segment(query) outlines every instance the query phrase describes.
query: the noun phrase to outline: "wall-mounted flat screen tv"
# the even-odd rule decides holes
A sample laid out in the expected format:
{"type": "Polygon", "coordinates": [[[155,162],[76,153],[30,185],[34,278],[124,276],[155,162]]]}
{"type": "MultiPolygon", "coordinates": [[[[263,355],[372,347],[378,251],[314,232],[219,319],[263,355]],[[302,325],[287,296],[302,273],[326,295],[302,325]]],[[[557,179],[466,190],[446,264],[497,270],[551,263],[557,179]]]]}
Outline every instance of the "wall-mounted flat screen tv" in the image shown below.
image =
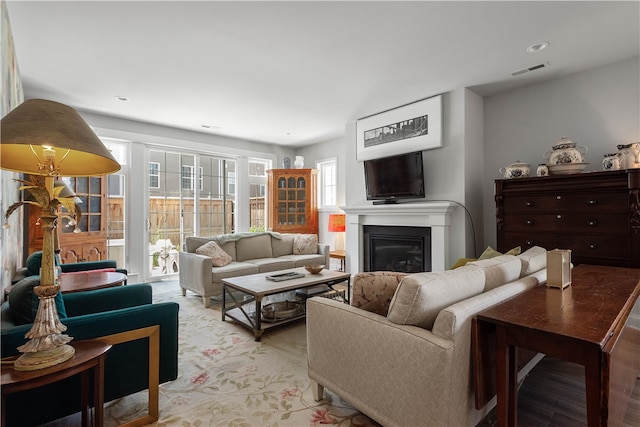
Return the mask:
{"type": "Polygon", "coordinates": [[[422,151],[410,153],[364,161],[365,180],[367,200],[373,200],[374,204],[397,203],[399,199],[425,198],[422,151]]]}

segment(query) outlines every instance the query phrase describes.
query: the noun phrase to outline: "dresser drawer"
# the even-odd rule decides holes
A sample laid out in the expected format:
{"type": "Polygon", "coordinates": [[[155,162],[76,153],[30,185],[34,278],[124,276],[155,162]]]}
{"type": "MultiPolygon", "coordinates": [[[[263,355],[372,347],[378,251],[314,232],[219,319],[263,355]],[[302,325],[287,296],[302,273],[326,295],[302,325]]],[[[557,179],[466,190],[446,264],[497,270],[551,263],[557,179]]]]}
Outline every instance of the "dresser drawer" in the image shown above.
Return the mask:
{"type": "Polygon", "coordinates": [[[535,213],[519,213],[511,215],[505,218],[502,226],[505,232],[552,232],[565,233],[569,232],[584,233],[593,233],[616,234],[624,235],[629,233],[628,215],[612,213],[598,213],[594,212],[593,214],[587,213],[573,214],[565,213],[553,214],[549,213],[545,214],[535,213]]]}
{"type": "Polygon", "coordinates": [[[555,249],[570,249],[572,252],[572,260],[577,263],[582,263],[597,259],[616,261],[629,261],[630,253],[630,237],[627,235],[593,235],[549,233],[534,233],[514,232],[506,235],[502,243],[498,245],[498,250],[503,252],[509,249],[520,245],[523,251],[533,246],[540,246],[548,250],[555,249]]]}
{"type": "Polygon", "coordinates": [[[509,214],[521,212],[570,212],[578,210],[582,212],[618,212],[628,206],[628,192],[591,193],[566,194],[549,192],[548,194],[509,195],[504,197],[503,201],[504,213],[509,214]]]}

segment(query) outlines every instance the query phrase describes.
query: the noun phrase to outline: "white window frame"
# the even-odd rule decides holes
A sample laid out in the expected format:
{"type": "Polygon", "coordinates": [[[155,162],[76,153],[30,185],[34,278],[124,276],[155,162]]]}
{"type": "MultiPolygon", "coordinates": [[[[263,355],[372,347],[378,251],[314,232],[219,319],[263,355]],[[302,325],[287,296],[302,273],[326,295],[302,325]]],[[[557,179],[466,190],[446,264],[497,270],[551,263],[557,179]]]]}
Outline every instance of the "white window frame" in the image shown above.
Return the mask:
{"type": "Polygon", "coordinates": [[[160,163],[158,162],[151,162],[150,160],[149,165],[149,188],[152,189],[159,189],[160,187],[160,163]],[[151,165],[156,165],[156,169],[157,173],[153,174],[151,170],[151,165]],[[157,185],[155,186],[152,185],[151,178],[156,178],[157,180],[157,185]]]}
{"type": "Polygon", "coordinates": [[[194,166],[188,165],[181,165],[181,188],[184,190],[194,190],[194,166]],[[184,185],[186,181],[189,185],[184,185]]]}
{"type": "Polygon", "coordinates": [[[318,176],[318,209],[333,209],[337,208],[337,157],[316,161],[316,169],[319,171],[318,176]]]}
{"type": "Polygon", "coordinates": [[[236,172],[228,172],[227,175],[227,195],[234,195],[235,197],[236,183],[236,172]]]}

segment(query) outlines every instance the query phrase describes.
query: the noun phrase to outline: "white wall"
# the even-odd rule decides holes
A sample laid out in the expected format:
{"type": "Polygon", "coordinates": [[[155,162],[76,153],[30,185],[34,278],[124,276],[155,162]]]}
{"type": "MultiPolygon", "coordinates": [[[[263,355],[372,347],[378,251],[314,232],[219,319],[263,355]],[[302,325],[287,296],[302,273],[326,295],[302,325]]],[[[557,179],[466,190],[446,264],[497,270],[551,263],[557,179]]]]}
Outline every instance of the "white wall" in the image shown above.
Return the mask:
{"type": "Polygon", "coordinates": [[[337,158],[337,205],[333,208],[320,209],[318,221],[319,231],[318,236],[321,243],[329,244],[334,250],[334,244],[337,233],[327,232],[329,214],[341,212],[338,206],[343,206],[345,202],[345,189],[346,185],[345,174],[345,151],[347,146],[344,137],[338,138],[300,148],[296,150],[296,155],[300,155],[304,157],[305,161],[305,167],[310,168],[315,168],[315,162],[332,158],[337,158]]]}
{"type": "Polygon", "coordinates": [[[589,164],[587,170],[596,171],[602,169],[601,162],[604,154],[618,151],[615,145],[640,141],[640,60],[636,58],[590,70],[486,98],[484,102],[484,161],[485,175],[484,184],[485,218],[484,229],[486,244],[496,245],[494,180],[500,178],[499,168],[519,160],[531,164],[534,175],[537,164],[545,162],[544,153],[564,135],[581,146],[586,146],[589,150],[585,157],[589,164]]]}
{"type": "MultiPolygon", "coordinates": [[[[474,216],[474,223],[483,224],[481,198],[477,196],[481,191],[481,164],[473,163],[466,168],[467,156],[474,156],[474,160],[482,159],[482,143],[482,98],[464,88],[443,94],[443,147],[423,151],[426,201],[438,201],[447,200],[464,204],[474,216]]],[[[356,161],[355,122],[351,122],[346,125],[345,152],[345,202],[346,206],[371,204],[366,200],[363,163],[356,161]]],[[[448,259],[455,259],[473,254],[471,227],[463,208],[458,207],[452,216],[451,225],[452,231],[448,259]]]]}

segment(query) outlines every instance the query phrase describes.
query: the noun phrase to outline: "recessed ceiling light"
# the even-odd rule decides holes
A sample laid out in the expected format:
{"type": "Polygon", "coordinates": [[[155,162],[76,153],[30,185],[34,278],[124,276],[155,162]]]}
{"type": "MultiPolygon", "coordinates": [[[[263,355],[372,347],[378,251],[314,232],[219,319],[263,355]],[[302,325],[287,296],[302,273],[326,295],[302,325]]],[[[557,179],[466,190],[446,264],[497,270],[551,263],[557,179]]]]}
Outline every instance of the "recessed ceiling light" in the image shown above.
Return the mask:
{"type": "Polygon", "coordinates": [[[537,52],[543,50],[549,46],[549,43],[547,42],[544,42],[540,43],[534,44],[526,48],[526,51],[530,53],[537,52]]]}
{"type": "Polygon", "coordinates": [[[125,102],[129,101],[129,98],[128,98],[124,96],[115,96],[115,99],[121,101],[125,102]]]}

